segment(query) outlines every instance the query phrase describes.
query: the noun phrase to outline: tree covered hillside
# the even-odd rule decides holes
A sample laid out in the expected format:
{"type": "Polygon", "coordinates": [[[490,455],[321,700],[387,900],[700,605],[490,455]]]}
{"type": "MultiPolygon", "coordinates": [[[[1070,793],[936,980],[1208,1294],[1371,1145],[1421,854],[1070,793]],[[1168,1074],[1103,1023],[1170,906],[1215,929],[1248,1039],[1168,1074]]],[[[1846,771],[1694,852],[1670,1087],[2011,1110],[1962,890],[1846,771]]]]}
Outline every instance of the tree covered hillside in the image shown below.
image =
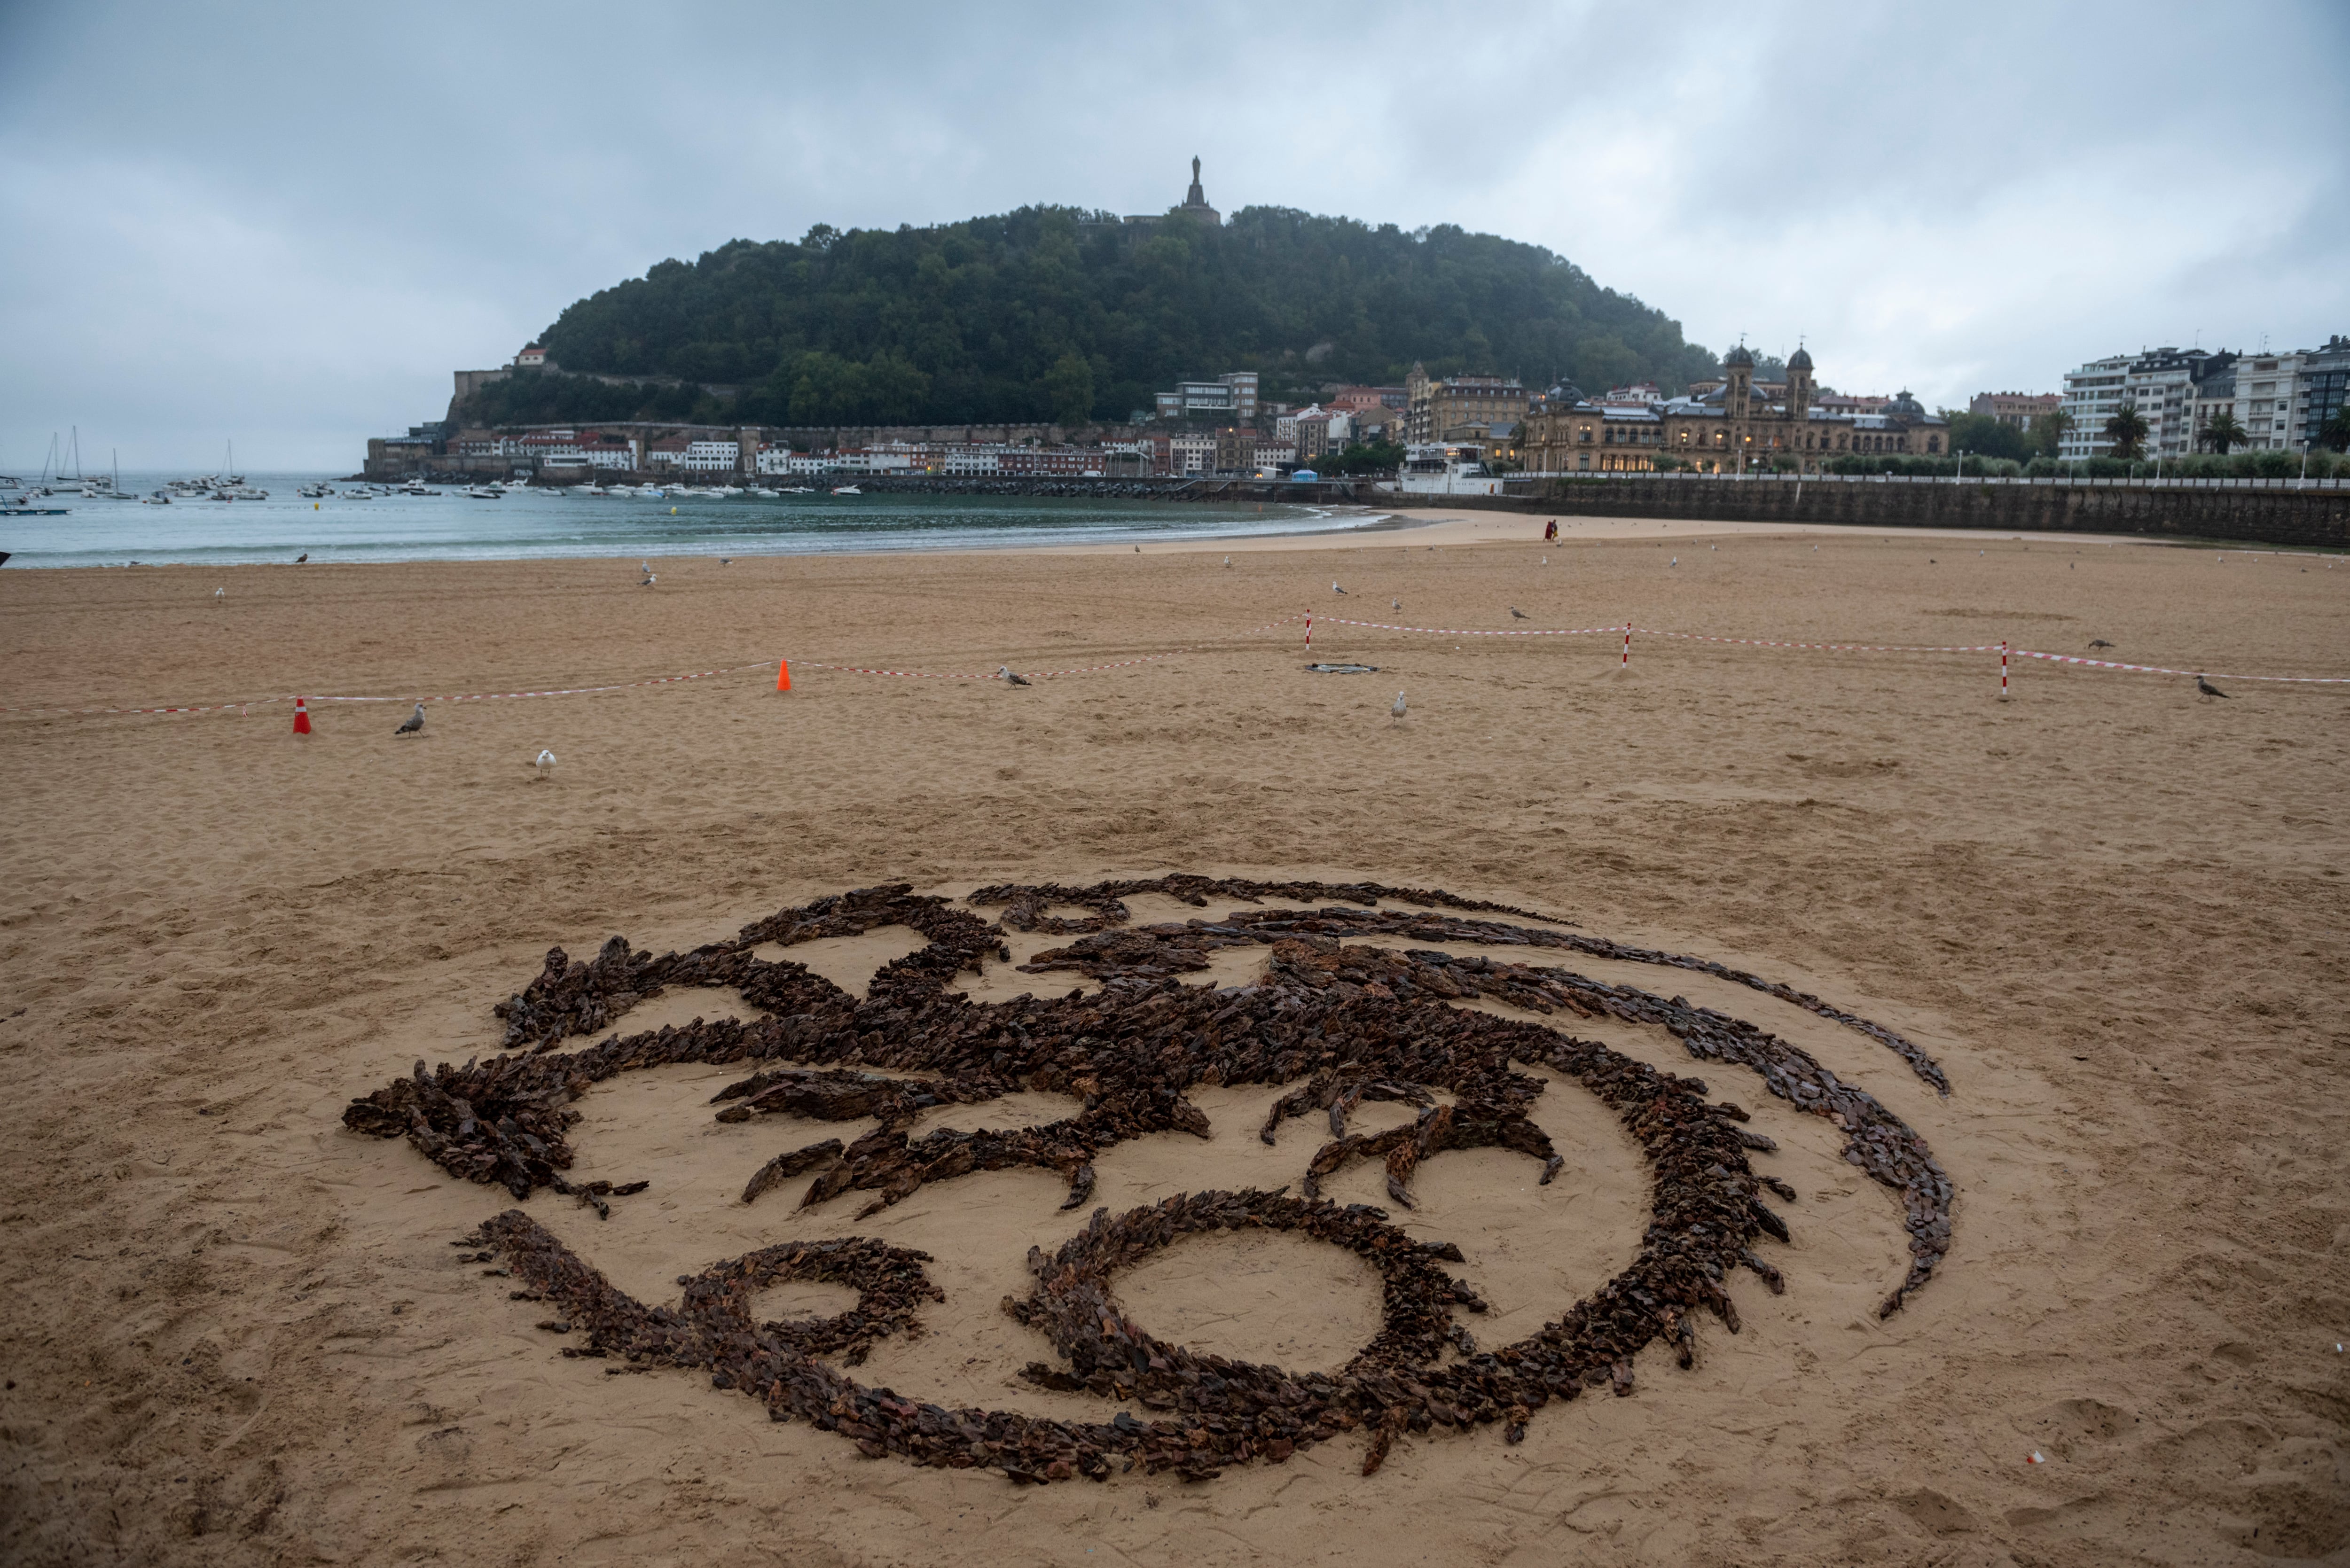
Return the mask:
{"type": "Polygon", "coordinates": [[[540,340],[561,369],[739,386],[740,398],[527,373],[484,389],[464,413],[484,422],[656,416],[790,424],[1123,420],[1178,379],[1254,368],[1268,397],[1299,400],[1327,382],[1397,383],[1415,359],[1434,372],[1512,373],[1536,386],[1564,376],[1592,389],[1648,378],[1673,389],[1716,368],[1714,356],[1683,340],[1678,323],[1540,247],[1443,225],[1416,234],[1277,208],[1249,208],[1220,230],[1180,219],[1133,226],[1069,209],[1040,207],[933,228],[837,232],[820,225],[797,243],[734,241],[690,263],[672,260],[567,307],[540,340]]]}

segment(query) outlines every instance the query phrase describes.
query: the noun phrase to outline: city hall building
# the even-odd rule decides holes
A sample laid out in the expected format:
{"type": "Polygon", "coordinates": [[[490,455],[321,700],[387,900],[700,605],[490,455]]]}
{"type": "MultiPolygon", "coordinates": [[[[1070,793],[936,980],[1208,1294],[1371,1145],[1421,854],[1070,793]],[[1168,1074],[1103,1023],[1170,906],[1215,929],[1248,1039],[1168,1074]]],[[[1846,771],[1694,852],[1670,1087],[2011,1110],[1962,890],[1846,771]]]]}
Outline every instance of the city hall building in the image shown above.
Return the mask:
{"type": "Polygon", "coordinates": [[[1949,451],[1947,421],[1929,415],[1906,390],[1870,414],[1820,407],[1812,358],[1802,348],[1790,358],[1781,402],[1772,402],[1753,385],[1753,356],[1741,345],[1725,358],[1723,382],[1701,394],[1653,403],[1599,403],[1564,389],[1526,417],[1523,458],[1525,472],[1537,474],[1646,472],[1666,465],[1711,473],[1780,468],[1801,473],[1817,472],[1834,457],[1856,454],[1941,456],[1949,451]]]}

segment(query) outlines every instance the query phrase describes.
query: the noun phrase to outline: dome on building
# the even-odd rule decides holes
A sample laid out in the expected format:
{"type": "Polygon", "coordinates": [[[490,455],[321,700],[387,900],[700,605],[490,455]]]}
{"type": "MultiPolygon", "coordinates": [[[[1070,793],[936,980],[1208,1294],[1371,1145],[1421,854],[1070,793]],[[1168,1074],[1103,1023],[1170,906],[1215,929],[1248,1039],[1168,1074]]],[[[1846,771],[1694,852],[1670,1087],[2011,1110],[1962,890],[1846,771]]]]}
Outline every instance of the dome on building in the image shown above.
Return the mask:
{"type": "Polygon", "coordinates": [[[1724,357],[1724,367],[1740,366],[1751,368],[1755,364],[1753,355],[1742,343],[1724,357]]]}
{"type": "Polygon", "coordinates": [[[1882,412],[1889,417],[1911,420],[1924,420],[1927,412],[1906,388],[1884,406],[1882,412]]]}
{"type": "Polygon", "coordinates": [[[1789,370],[1811,371],[1814,368],[1814,363],[1806,349],[1799,346],[1798,349],[1789,358],[1786,363],[1789,370]]]}

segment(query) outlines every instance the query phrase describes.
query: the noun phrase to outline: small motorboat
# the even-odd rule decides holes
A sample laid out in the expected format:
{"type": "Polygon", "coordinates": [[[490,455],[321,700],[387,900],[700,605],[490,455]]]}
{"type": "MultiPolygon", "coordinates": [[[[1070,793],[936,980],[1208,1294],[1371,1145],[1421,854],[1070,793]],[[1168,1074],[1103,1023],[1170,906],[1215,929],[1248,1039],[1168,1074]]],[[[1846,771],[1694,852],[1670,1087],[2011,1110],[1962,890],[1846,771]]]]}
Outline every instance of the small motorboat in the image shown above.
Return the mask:
{"type": "Polygon", "coordinates": [[[830,493],[836,495],[861,495],[862,492],[858,486],[851,484],[832,487],[830,493]]]}
{"type": "Polygon", "coordinates": [[[769,499],[778,498],[780,493],[775,489],[763,486],[750,487],[749,493],[757,498],[769,499]]]}
{"type": "Polygon", "coordinates": [[[323,483],[315,483],[299,487],[296,493],[299,497],[308,499],[335,498],[338,493],[332,486],[323,483]]]}
{"type": "Polygon", "coordinates": [[[172,504],[172,497],[167,489],[158,489],[147,495],[140,497],[141,504],[165,505],[172,504]]]}
{"type": "Polygon", "coordinates": [[[503,499],[504,492],[490,486],[476,485],[466,488],[463,493],[466,497],[480,499],[503,499]]]}

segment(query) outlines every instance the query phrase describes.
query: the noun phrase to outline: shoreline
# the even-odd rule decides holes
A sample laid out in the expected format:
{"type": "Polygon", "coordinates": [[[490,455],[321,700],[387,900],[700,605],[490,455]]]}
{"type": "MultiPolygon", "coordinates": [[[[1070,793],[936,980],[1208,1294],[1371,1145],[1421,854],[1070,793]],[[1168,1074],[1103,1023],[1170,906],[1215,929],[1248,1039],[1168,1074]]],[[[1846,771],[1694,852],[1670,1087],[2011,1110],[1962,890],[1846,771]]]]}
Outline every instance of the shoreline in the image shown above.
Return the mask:
{"type": "MultiPolygon", "coordinates": [[[[1062,543],[994,543],[982,537],[968,543],[872,548],[772,550],[736,545],[735,560],[816,559],[900,560],[947,556],[1245,554],[1306,551],[1543,545],[1542,529],[1550,519],[1538,514],[1431,506],[1386,509],[1356,524],[1318,527],[1274,526],[1261,532],[1160,539],[1136,535],[1062,543]]],[[[2117,535],[1944,529],[1815,523],[1797,524],[1561,516],[1556,549],[1577,544],[1795,536],[1946,539],[2033,544],[2177,545],[2220,548],[2234,553],[2325,553],[2274,545],[2249,546],[2227,541],[2117,535]]],[[[442,565],[551,565],[615,561],[635,556],[659,563],[717,559],[716,551],[663,551],[649,543],[633,543],[622,549],[571,554],[457,556],[425,555],[341,559],[325,554],[307,564],[326,567],[403,567],[442,565]]],[[[70,566],[0,565],[14,574],[207,567],[228,572],[296,563],[275,556],[228,561],[109,561],[70,566]]]]}

